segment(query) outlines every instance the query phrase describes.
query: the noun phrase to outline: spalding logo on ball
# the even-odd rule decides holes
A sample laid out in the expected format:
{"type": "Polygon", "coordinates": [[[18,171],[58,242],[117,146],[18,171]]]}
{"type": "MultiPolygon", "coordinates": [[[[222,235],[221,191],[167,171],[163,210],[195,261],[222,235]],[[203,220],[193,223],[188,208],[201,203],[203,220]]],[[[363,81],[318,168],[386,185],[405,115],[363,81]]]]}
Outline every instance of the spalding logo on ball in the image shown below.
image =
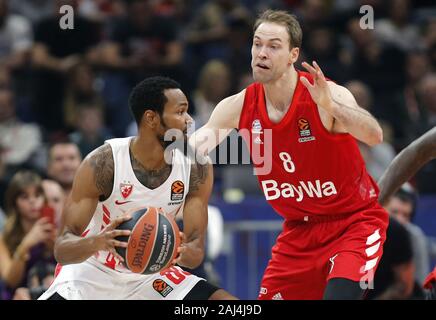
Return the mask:
{"type": "Polygon", "coordinates": [[[177,249],[180,245],[179,229],[174,219],[161,212],[157,209],[152,207],[142,207],[127,211],[126,214],[130,214],[132,218],[118,226],[117,229],[124,230],[131,230],[130,236],[125,236],[117,237],[117,240],[127,242],[129,246],[126,248],[116,247],[117,252],[124,258],[126,267],[135,273],[150,274],[158,272],[170,266],[172,261],[177,255],[177,249]]]}

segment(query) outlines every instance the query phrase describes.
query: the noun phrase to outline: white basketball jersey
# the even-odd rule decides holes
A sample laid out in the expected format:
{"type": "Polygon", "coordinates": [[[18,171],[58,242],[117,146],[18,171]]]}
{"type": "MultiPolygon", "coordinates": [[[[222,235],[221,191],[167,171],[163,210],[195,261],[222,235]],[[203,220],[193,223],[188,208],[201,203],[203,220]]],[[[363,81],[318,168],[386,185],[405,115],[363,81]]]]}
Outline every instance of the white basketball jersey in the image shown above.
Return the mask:
{"type": "MultiPolygon", "coordinates": [[[[114,162],[114,180],[112,192],[109,198],[103,202],[99,202],[92,219],[82,235],[85,237],[97,234],[114,219],[120,216],[126,211],[130,209],[146,206],[159,208],[164,212],[171,215],[182,214],[185,198],[189,190],[189,181],[191,165],[189,159],[179,150],[175,148],[172,152],[172,169],[170,174],[166,181],[158,187],[154,189],[150,189],[139,182],[133,170],[130,158],[129,147],[132,137],[113,139],[105,141],[111,145],[114,162]]],[[[108,251],[100,251],[93,256],[101,263],[114,270],[125,273],[132,273],[108,251]]]]}

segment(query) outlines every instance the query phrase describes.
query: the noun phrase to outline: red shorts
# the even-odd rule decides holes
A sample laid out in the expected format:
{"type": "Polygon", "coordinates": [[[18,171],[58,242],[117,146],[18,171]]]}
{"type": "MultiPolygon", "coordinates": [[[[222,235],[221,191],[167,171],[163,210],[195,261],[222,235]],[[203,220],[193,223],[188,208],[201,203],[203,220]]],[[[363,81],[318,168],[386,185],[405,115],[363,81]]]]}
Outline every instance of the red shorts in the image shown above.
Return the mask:
{"type": "Polygon", "coordinates": [[[276,299],[322,299],[327,282],[332,278],[344,278],[361,282],[363,289],[371,288],[375,271],[382,255],[388,221],[388,213],[378,205],[373,208],[346,216],[308,217],[308,221],[285,221],[284,228],[272,250],[272,257],[269,262],[263,277],[258,298],[263,300],[276,299]]]}

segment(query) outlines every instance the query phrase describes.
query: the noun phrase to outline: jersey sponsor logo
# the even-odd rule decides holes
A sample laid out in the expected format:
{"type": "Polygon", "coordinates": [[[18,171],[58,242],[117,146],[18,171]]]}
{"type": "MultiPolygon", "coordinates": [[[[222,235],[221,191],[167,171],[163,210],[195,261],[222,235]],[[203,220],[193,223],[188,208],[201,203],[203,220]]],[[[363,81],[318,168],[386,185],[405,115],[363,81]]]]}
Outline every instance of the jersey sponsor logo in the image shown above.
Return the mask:
{"type": "Polygon", "coordinates": [[[184,193],[184,184],[182,181],[178,180],[174,182],[173,183],[171,187],[171,201],[179,201],[183,199],[184,193]]]}
{"type": "Polygon", "coordinates": [[[259,119],[255,119],[252,123],[252,133],[262,133],[262,126],[259,119]]]}
{"type": "Polygon", "coordinates": [[[315,139],[314,135],[313,137],[310,129],[310,124],[308,120],[304,118],[300,118],[298,121],[299,135],[300,136],[298,140],[301,143],[315,140],[315,139]]]}
{"type": "Polygon", "coordinates": [[[295,185],[288,183],[283,183],[278,185],[277,181],[273,180],[265,180],[261,181],[262,187],[267,201],[268,200],[275,200],[281,197],[286,198],[296,198],[296,202],[300,202],[304,199],[305,195],[311,198],[315,197],[319,198],[326,197],[337,194],[336,188],[333,182],[329,181],[322,183],[318,180],[315,180],[315,182],[307,181],[299,181],[299,185],[295,185]]]}
{"type": "Polygon", "coordinates": [[[133,184],[129,183],[120,183],[120,190],[121,194],[124,199],[128,198],[132,192],[133,188],[133,184]]]}
{"type": "Polygon", "coordinates": [[[115,203],[117,205],[121,205],[132,202],[131,200],[124,201],[116,200],[115,203]]]}
{"type": "Polygon", "coordinates": [[[156,290],[162,297],[166,297],[173,289],[170,285],[163,280],[159,279],[155,279],[157,280],[154,280],[153,285],[154,290],[156,290]]]}

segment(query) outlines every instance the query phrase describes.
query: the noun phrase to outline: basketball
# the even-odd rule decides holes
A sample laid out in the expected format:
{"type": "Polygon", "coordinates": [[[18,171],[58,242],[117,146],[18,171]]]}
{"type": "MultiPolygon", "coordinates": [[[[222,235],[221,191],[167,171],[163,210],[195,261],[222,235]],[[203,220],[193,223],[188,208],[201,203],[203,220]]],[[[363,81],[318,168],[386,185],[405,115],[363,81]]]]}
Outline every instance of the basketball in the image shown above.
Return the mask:
{"type": "Polygon", "coordinates": [[[122,230],[131,230],[130,236],[121,236],[116,238],[117,240],[127,242],[129,246],[126,248],[116,247],[117,252],[124,258],[126,267],[135,273],[148,274],[156,273],[170,266],[171,262],[177,256],[177,249],[180,245],[179,229],[174,219],[161,212],[157,209],[152,207],[142,207],[129,210],[125,214],[129,214],[133,217],[116,228],[122,230]]]}

